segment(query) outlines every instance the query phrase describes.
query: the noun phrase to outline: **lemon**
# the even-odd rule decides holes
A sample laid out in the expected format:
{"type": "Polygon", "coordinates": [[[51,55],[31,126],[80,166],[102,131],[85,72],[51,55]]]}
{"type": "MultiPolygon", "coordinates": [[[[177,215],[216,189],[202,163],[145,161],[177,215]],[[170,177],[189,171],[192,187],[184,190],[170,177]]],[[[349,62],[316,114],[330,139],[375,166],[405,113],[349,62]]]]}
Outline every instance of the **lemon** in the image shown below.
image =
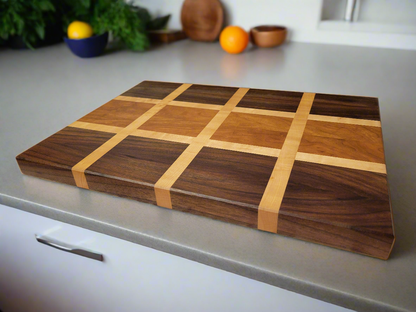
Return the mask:
{"type": "Polygon", "coordinates": [[[93,30],[91,26],[88,23],[80,21],[74,21],[69,25],[67,30],[68,38],[73,39],[84,39],[92,36],[93,34],[93,30]]]}

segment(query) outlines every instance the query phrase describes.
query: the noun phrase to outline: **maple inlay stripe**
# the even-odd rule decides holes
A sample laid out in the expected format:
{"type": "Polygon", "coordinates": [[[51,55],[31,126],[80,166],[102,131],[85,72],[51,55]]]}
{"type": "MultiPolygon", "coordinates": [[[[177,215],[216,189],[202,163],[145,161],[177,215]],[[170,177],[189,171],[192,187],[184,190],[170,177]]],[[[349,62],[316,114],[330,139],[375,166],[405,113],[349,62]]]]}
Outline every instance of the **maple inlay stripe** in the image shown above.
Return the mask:
{"type": "MultiPolygon", "coordinates": [[[[295,160],[332,166],[353,169],[368,171],[378,173],[386,174],[386,165],[381,163],[371,162],[344,158],[328,156],[302,152],[298,152],[296,155],[295,160]]],[[[280,153],[280,149],[244,144],[221,141],[211,139],[204,145],[207,147],[254,154],[274,157],[278,157],[280,153]]],[[[133,136],[163,140],[173,142],[191,144],[195,138],[190,136],[179,135],[138,129],[129,134],[133,136]]],[[[110,133],[119,133],[124,128],[112,126],[76,121],[69,125],[70,127],[89,130],[100,131],[110,133]]]]}
{"type": "Polygon", "coordinates": [[[173,101],[168,104],[171,106],[177,106],[182,107],[199,108],[204,109],[217,110],[217,111],[221,110],[222,106],[213,104],[206,104],[190,102],[178,101],[173,101]]]}
{"type": "Polygon", "coordinates": [[[127,96],[120,96],[122,95],[115,97],[115,100],[129,101],[134,102],[145,103],[154,104],[158,104],[165,100],[154,99],[146,98],[135,97],[127,96]]]}
{"type": "Polygon", "coordinates": [[[264,156],[277,157],[279,156],[280,150],[281,149],[258,146],[251,145],[238,143],[234,143],[222,141],[214,140],[210,139],[208,142],[205,146],[213,148],[222,149],[232,151],[242,152],[260,155],[264,156]]]}
{"type": "Polygon", "coordinates": [[[191,84],[183,84],[178,88],[167,96],[157,104],[147,111],[142,115],[135,120],[126,127],[121,130],[109,140],[102,145],[78,163],[71,169],[77,186],[88,189],[88,184],[85,175],[85,170],[89,167],[114,147],[132,133],[139,127],[147,121],[157,113],[171,101],[173,100],[191,86],[191,84]]]}
{"type": "Polygon", "coordinates": [[[250,89],[244,88],[239,88],[234,94],[215,116],[193,141],[181,155],[155,184],[155,194],[158,207],[159,206],[172,209],[172,205],[170,193],[170,190],[172,186],[188,166],[201,150],[209,141],[210,138],[226,119],[233,109],[250,89]]]}
{"type": "Polygon", "coordinates": [[[301,100],[281,150],[277,161],[265,190],[259,206],[258,217],[258,229],[276,233],[278,224],[278,215],[279,211],[290,175],[300,143],[308,118],[309,113],[311,109],[315,94],[311,93],[304,93],[301,100]]]}
{"type": "Polygon", "coordinates": [[[102,124],[89,123],[87,122],[76,121],[69,125],[69,127],[73,127],[83,129],[99,131],[111,133],[116,133],[120,132],[123,128],[121,127],[104,125],[102,124]]]}
{"type": "Polygon", "coordinates": [[[386,174],[386,164],[371,162],[335,157],[298,152],[295,159],[301,161],[314,163],[333,166],[338,167],[361,170],[378,173],[386,174]]]}
{"type": "Polygon", "coordinates": [[[272,116],[290,118],[294,118],[295,114],[295,113],[290,112],[278,111],[269,110],[240,107],[235,107],[232,112],[260,115],[272,116]]]}
{"type": "Polygon", "coordinates": [[[308,118],[308,120],[320,121],[329,122],[340,123],[356,125],[369,126],[377,127],[381,127],[381,123],[380,121],[372,120],[360,119],[352,118],[338,117],[330,116],[318,115],[314,115],[310,114],[308,118]]]}
{"type": "Polygon", "coordinates": [[[142,137],[147,138],[163,140],[173,142],[190,144],[194,138],[194,137],[187,136],[174,134],[160,132],[138,129],[131,133],[132,136],[142,137]]]}

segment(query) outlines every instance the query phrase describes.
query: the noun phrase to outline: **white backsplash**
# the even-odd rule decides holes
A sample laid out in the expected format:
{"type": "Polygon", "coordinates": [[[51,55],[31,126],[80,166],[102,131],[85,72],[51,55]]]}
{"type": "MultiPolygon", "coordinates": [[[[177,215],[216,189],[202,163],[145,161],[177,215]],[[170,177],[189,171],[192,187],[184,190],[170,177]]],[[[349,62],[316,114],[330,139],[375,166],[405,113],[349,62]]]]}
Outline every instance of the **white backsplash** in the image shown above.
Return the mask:
{"type": "MultiPolygon", "coordinates": [[[[322,13],[322,5],[331,1],[342,2],[337,7],[343,8],[343,0],[237,0],[221,0],[226,13],[226,23],[241,26],[247,30],[252,27],[263,24],[275,24],[284,25],[289,28],[289,40],[303,42],[308,42],[364,46],[394,48],[416,50],[416,25],[405,25],[402,32],[402,25],[396,23],[391,26],[392,31],[385,31],[389,25],[368,22],[363,23],[359,21],[350,25],[343,22],[334,20],[334,25],[325,20],[325,25],[322,25],[321,17],[322,13]]],[[[183,0],[135,0],[135,3],[148,8],[152,15],[161,15],[171,13],[172,17],[168,27],[177,29],[181,28],[180,13],[183,0]]],[[[401,3],[401,7],[408,6],[412,10],[414,1],[404,0],[379,0],[385,3],[385,8],[389,8],[392,2],[401,3]]],[[[383,6],[379,4],[374,7],[374,16],[384,15],[383,6]]],[[[370,0],[360,0],[368,2],[362,4],[366,10],[362,13],[368,16],[370,0]]],[[[408,15],[395,11],[395,21],[401,13],[405,22],[409,19],[408,15]]],[[[338,17],[344,13],[337,12],[338,17]]]]}

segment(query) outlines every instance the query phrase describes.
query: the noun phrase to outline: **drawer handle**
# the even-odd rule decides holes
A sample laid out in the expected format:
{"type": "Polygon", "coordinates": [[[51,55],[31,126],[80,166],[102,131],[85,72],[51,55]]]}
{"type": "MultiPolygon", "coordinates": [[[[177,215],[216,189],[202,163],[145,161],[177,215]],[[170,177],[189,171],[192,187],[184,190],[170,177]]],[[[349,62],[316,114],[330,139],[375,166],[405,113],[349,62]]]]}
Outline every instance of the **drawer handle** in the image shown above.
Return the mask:
{"type": "Polygon", "coordinates": [[[75,254],[99,261],[103,261],[103,255],[98,253],[93,252],[89,250],[84,249],[80,249],[79,247],[69,245],[69,244],[64,243],[60,242],[48,237],[44,237],[39,235],[35,235],[36,240],[40,243],[47,245],[60,250],[75,254]]]}

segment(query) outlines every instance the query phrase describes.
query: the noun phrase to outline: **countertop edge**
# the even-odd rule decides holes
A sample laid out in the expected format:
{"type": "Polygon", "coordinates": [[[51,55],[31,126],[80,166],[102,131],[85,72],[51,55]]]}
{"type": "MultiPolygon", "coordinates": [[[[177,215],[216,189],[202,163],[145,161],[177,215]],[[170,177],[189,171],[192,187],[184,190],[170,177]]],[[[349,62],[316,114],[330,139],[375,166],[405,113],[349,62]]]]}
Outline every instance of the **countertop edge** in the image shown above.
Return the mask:
{"type": "Polygon", "coordinates": [[[274,286],[303,295],[354,310],[368,311],[405,312],[412,312],[409,310],[405,310],[364,298],[355,296],[342,292],[274,273],[260,268],[239,262],[210,253],[205,252],[152,236],[130,230],[97,220],[74,214],[69,213],[58,209],[23,200],[10,196],[0,194],[0,204],[48,218],[114,237],[177,256],[206,265],[274,286]]]}

